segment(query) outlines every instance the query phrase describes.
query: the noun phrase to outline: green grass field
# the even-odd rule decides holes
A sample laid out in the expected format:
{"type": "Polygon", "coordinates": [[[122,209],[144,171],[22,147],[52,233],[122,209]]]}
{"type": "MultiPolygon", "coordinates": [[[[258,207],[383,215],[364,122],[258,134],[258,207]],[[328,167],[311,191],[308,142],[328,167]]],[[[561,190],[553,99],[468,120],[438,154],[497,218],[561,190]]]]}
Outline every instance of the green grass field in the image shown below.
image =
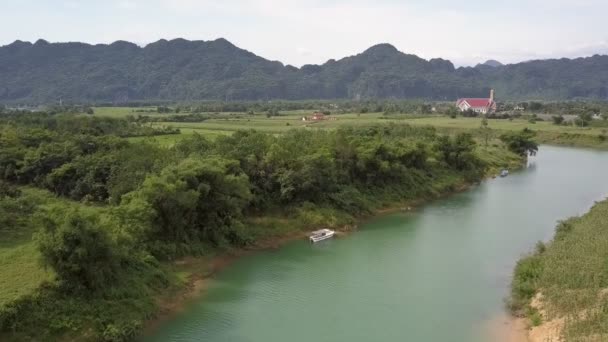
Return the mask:
{"type": "MultiPolygon", "coordinates": [[[[39,254],[32,237],[34,231],[33,227],[26,226],[16,230],[6,230],[0,231],[2,235],[2,239],[0,239],[0,307],[5,304],[33,291],[37,288],[45,281],[52,279],[52,273],[44,269],[39,262],[39,254]]],[[[42,190],[23,188],[24,195],[31,199],[43,196],[47,197],[48,193],[42,190]]]]}
{"type": "MultiPolygon", "coordinates": [[[[331,115],[337,119],[314,122],[302,121],[303,116],[310,115],[310,111],[283,111],[280,116],[267,118],[265,114],[259,113],[252,115],[241,113],[221,113],[218,117],[201,122],[159,123],[152,124],[159,126],[169,126],[179,128],[183,134],[198,133],[213,138],[220,135],[226,135],[238,130],[251,129],[270,133],[279,134],[294,128],[305,129],[335,129],[342,126],[363,126],[381,123],[405,123],[413,125],[428,125],[433,126],[443,131],[452,132],[478,129],[481,124],[481,118],[450,118],[445,116],[429,115],[425,116],[402,114],[383,115],[382,113],[350,114],[341,114],[331,115]]],[[[551,122],[545,121],[538,121],[534,124],[525,119],[506,120],[502,119],[489,119],[489,127],[496,132],[495,137],[501,132],[519,130],[527,128],[537,131],[539,141],[545,143],[608,148],[608,141],[601,140],[600,136],[606,135],[605,129],[597,127],[580,128],[571,126],[555,125],[551,122]]],[[[136,113],[133,108],[119,107],[100,107],[95,109],[95,115],[115,117],[121,117],[132,115],[166,116],[168,114],[148,113],[136,113]]],[[[162,143],[173,143],[177,137],[158,139],[162,143]]]]}
{"type": "Polygon", "coordinates": [[[157,107],[140,107],[136,108],[128,107],[95,107],[94,110],[95,115],[110,117],[115,117],[119,118],[121,117],[125,117],[129,115],[137,116],[138,114],[145,115],[158,115],[157,113],[151,112],[143,112],[139,113],[134,111],[139,110],[149,110],[154,111],[157,107]]]}
{"type": "Polygon", "coordinates": [[[0,243],[0,282],[0,307],[5,304],[33,291],[40,286],[43,281],[50,280],[52,276],[50,272],[44,270],[39,264],[39,254],[31,238],[23,240],[17,240],[9,239],[0,243]]]}
{"type": "MultiPolygon", "coordinates": [[[[569,126],[559,126],[547,121],[539,121],[533,124],[523,119],[506,120],[502,119],[489,119],[489,127],[494,129],[507,131],[508,130],[520,130],[528,128],[540,131],[554,132],[574,134],[583,134],[596,135],[601,133],[601,129],[597,128],[581,128],[569,126]]],[[[437,127],[451,129],[475,129],[480,127],[481,122],[481,118],[469,118],[459,117],[454,119],[445,116],[439,117],[420,118],[406,121],[413,124],[424,125],[431,125],[437,127]]]]}

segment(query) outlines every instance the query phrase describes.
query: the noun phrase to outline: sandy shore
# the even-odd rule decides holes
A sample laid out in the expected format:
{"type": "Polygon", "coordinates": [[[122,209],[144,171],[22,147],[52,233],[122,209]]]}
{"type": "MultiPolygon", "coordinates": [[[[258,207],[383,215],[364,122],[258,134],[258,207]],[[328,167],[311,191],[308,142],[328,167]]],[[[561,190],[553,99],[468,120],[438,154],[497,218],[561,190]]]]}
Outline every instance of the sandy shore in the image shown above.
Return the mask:
{"type": "Polygon", "coordinates": [[[495,317],[486,323],[482,332],[484,340],[498,342],[531,342],[528,337],[528,332],[526,320],[521,318],[516,318],[505,312],[495,317]]]}

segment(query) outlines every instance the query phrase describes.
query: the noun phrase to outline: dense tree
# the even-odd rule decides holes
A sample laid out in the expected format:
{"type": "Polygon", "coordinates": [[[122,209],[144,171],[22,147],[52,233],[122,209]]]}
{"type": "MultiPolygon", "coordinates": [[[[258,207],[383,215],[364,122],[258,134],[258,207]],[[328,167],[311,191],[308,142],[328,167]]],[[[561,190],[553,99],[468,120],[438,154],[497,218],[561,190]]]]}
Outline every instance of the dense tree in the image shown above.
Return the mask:
{"type": "Polygon", "coordinates": [[[446,136],[440,136],[434,148],[439,152],[441,158],[446,164],[459,170],[471,170],[479,167],[477,158],[473,155],[474,148],[476,144],[471,134],[467,133],[461,133],[454,137],[446,136]]]}
{"type": "Polygon", "coordinates": [[[367,210],[366,198],[380,192],[396,196],[411,196],[427,189],[421,184],[446,168],[464,175],[470,180],[478,179],[485,169],[473,152],[475,144],[470,136],[440,137],[433,128],[402,125],[380,125],[361,128],[343,128],[333,131],[291,130],[279,136],[253,131],[239,131],[229,136],[221,136],[212,141],[195,134],[182,138],[171,149],[145,143],[133,144],[119,137],[129,136],[141,129],[139,124],[127,120],[109,119],[97,120],[93,117],[31,113],[0,117],[0,122],[11,122],[0,129],[0,166],[3,180],[47,188],[57,195],[80,201],[119,205],[112,216],[119,221],[115,226],[159,257],[166,258],[199,252],[207,246],[240,245],[248,243],[252,235],[241,223],[243,214],[260,213],[270,210],[293,208],[313,203],[330,208],[339,208],[353,214],[367,210]],[[440,165],[429,161],[438,159],[446,163],[440,165]]]}
{"type": "Polygon", "coordinates": [[[248,238],[242,234],[242,225],[240,221],[243,211],[251,197],[247,177],[243,175],[237,162],[214,158],[210,159],[188,158],[176,165],[167,167],[160,175],[147,178],[139,189],[123,198],[123,205],[128,206],[143,202],[151,210],[149,220],[150,226],[142,239],[148,242],[153,252],[158,256],[165,257],[192,252],[190,248],[209,242],[217,246],[227,244],[242,244],[248,238]]]}
{"type": "MultiPolygon", "coordinates": [[[[17,116],[0,117],[0,123],[7,123],[0,126],[0,179],[45,187],[57,194],[77,200],[106,201],[111,195],[116,203],[121,195],[138,187],[148,173],[161,167],[172,158],[165,149],[147,144],[131,144],[117,136],[139,135],[142,129],[141,125],[118,119],[99,119],[79,116],[49,115],[45,113],[30,113],[17,116]]],[[[146,134],[165,133],[161,131],[144,129],[146,134]]]]}
{"type": "Polygon", "coordinates": [[[580,127],[584,127],[588,126],[593,119],[592,114],[590,113],[582,113],[578,115],[579,116],[575,119],[574,123],[575,121],[576,126],[580,127]]]}
{"type": "Polygon", "coordinates": [[[526,156],[529,154],[534,155],[538,150],[538,144],[532,139],[536,136],[536,132],[527,128],[521,131],[506,133],[500,136],[500,138],[507,146],[511,151],[519,155],[526,156]]]}
{"type": "Polygon", "coordinates": [[[565,119],[562,115],[558,115],[556,116],[552,116],[553,123],[556,125],[562,125],[565,119]]]}
{"type": "Polygon", "coordinates": [[[44,213],[40,220],[41,229],[36,237],[43,263],[51,268],[57,275],[62,287],[77,291],[83,289],[95,291],[111,283],[116,277],[120,263],[120,256],[116,254],[118,250],[108,232],[102,225],[97,214],[61,207],[55,207],[44,213]]]}

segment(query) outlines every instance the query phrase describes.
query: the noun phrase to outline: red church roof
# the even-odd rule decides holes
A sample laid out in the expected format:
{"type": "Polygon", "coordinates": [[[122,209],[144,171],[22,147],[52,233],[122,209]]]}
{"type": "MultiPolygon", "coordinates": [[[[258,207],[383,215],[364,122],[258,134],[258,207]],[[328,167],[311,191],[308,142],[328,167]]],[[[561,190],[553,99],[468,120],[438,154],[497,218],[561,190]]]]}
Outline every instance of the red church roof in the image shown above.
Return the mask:
{"type": "Polygon", "coordinates": [[[484,108],[489,106],[493,103],[492,102],[490,98],[462,98],[458,100],[458,104],[459,104],[466,101],[472,108],[478,108],[482,107],[484,108]]]}

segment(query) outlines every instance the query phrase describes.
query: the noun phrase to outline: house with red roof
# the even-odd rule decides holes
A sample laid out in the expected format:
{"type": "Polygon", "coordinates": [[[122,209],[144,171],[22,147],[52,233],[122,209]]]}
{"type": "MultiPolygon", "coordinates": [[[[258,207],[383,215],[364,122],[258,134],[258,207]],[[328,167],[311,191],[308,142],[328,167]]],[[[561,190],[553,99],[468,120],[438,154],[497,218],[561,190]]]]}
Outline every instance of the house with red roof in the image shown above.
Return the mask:
{"type": "Polygon", "coordinates": [[[456,105],[462,113],[471,110],[474,112],[481,114],[488,114],[496,112],[496,103],[494,97],[494,89],[490,89],[490,98],[464,98],[458,99],[456,105]]]}
{"type": "Polygon", "coordinates": [[[333,120],[337,120],[337,118],[332,116],[327,115],[321,112],[314,112],[312,116],[302,117],[302,121],[314,121],[333,120]]]}

